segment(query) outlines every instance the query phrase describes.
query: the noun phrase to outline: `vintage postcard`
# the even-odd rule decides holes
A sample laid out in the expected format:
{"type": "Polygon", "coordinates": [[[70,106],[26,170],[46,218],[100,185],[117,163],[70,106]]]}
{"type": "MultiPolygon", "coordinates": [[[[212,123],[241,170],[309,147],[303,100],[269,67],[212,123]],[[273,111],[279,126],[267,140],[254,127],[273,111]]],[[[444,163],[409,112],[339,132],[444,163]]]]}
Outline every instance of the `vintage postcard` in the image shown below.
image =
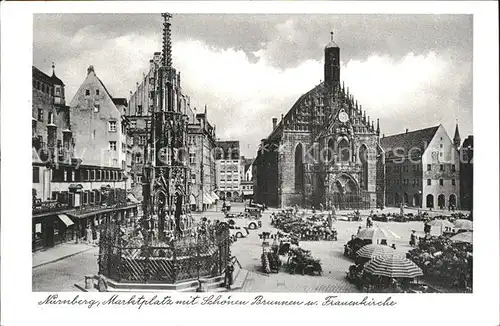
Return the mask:
{"type": "MultiPolygon", "coordinates": [[[[172,316],[180,325],[203,322],[203,316],[218,316],[221,307],[254,316],[279,306],[292,324],[338,313],[340,322],[422,323],[406,315],[414,309],[438,313],[440,307],[453,310],[450,322],[466,325],[479,317],[468,308],[490,299],[483,321],[492,322],[496,298],[478,298],[498,282],[498,208],[497,156],[480,153],[498,149],[497,109],[482,106],[499,92],[484,72],[499,72],[483,66],[498,56],[498,45],[483,37],[489,5],[468,3],[461,9],[429,3],[405,12],[400,2],[396,7],[368,4],[365,13],[346,3],[241,3],[199,3],[196,10],[184,3],[152,3],[150,12],[140,3],[31,4],[28,14],[13,5],[3,7],[22,16],[26,61],[20,61],[22,82],[11,83],[16,52],[4,38],[15,39],[12,28],[22,24],[2,13],[10,28],[2,27],[2,69],[2,93],[12,100],[11,88],[21,88],[19,131],[13,131],[9,116],[2,119],[3,178],[2,290],[14,291],[5,252],[13,250],[19,242],[32,253],[22,271],[25,296],[36,298],[25,303],[36,316],[62,316],[57,323],[78,322],[71,312],[84,316],[86,312],[124,318],[123,322],[131,324],[137,310],[153,319],[151,312],[172,316]],[[29,162],[14,166],[11,150],[23,152],[29,162]],[[28,143],[27,108],[31,106],[31,149],[18,147],[28,143]],[[348,317],[360,309],[369,309],[368,316],[348,317]],[[27,179],[16,183],[14,168],[27,179]],[[188,307],[202,313],[198,317],[186,311],[188,307]],[[26,209],[15,219],[17,205],[26,209]],[[290,314],[299,307],[299,320],[290,314]],[[16,142],[18,132],[27,140],[16,142]],[[31,206],[26,200],[31,185],[31,206]],[[383,320],[394,313],[395,321],[383,320]],[[19,188],[23,196],[12,194],[19,188]],[[31,228],[31,247],[27,238],[31,228]]],[[[251,318],[232,316],[232,323],[249,323],[251,318]]],[[[2,115],[13,105],[2,101],[2,115]]],[[[498,21],[491,31],[498,36],[498,21]]]]}

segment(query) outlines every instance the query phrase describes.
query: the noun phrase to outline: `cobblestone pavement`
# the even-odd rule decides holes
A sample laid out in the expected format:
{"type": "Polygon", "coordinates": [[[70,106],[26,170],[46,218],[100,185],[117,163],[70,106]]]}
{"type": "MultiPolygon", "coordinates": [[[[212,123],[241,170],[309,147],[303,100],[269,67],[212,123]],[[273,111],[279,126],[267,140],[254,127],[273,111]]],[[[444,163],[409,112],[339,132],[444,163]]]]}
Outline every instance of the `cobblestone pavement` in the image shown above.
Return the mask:
{"type": "MultiPolygon", "coordinates": [[[[270,213],[275,210],[270,209],[264,213],[262,221],[263,227],[257,230],[251,230],[249,236],[234,243],[231,248],[232,254],[237,257],[243,268],[250,271],[243,288],[237,291],[244,292],[314,292],[327,293],[358,292],[356,288],[345,280],[345,273],[352,262],[343,256],[343,246],[357,230],[359,225],[364,227],[364,222],[346,222],[340,221],[335,223],[338,233],[338,241],[300,242],[300,246],[305,249],[311,250],[312,255],[322,260],[323,276],[313,276],[291,275],[283,271],[277,274],[265,274],[260,272],[260,256],[262,252],[261,241],[257,235],[263,231],[276,231],[269,225],[270,213]]],[[[33,291],[75,291],[74,283],[82,283],[86,274],[93,274],[97,272],[97,261],[98,247],[90,250],[50,264],[34,268],[32,281],[33,291]]],[[[397,223],[393,222],[385,223],[375,221],[375,225],[385,226],[402,237],[395,241],[398,251],[405,252],[409,250],[408,241],[412,228],[422,235],[423,232],[423,222],[397,223]]],[[[201,214],[195,214],[197,218],[205,216],[211,219],[223,220],[223,216],[220,212],[212,211],[201,214]]],[[[232,211],[237,212],[244,210],[244,205],[240,203],[233,203],[232,211]]]]}
{"type": "MultiPolygon", "coordinates": [[[[262,252],[261,241],[257,235],[263,231],[275,232],[277,230],[270,226],[270,214],[275,210],[271,209],[264,213],[262,221],[263,227],[258,230],[252,230],[248,237],[239,240],[231,246],[232,254],[236,256],[244,268],[250,271],[243,287],[239,292],[333,292],[337,293],[350,292],[360,292],[357,288],[345,280],[345,273],[353,262],[343,256],[344,244],[350,239],[351,235],[356,234],[359,226],[365,227],[365,222],[351,222],[339,221],[335,223],[338,233],[338,241],[300,241],[300,247],[311,251],[312,255],[320,259],[323,267],[323,276],[291,275],[283,271],[276,274],[267,274],[260,272],[261,265],[260,258],[262,252]]],[[[411,231],[415,230],[418,235],[423,235],[423,222],[415,222],[399,223],[395,222],[374,222],[375,226],[382,226],[391,230],[400,236],[399,240],[389,241],[389,245],[395,244],[398,252],[405,253],[410,249],[409,242],[411,231]]],[[[237,206],[235,211],[241,210],[237,206]]],[[[223,215],[219,213],[218,219],[223,215]]],[[[368,214],[370,212],[362,212],[368,214]]]]}

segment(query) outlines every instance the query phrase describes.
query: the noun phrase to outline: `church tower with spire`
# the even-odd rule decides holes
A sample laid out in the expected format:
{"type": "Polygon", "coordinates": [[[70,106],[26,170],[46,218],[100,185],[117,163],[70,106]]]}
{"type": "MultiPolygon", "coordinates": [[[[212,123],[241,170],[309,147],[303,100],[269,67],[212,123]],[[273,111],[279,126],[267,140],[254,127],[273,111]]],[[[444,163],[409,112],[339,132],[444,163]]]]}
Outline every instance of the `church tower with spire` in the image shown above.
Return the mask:
{"type": "Polygon", "coordinates": [[[325,87],[328,89],[326,90],[332,92],[339,86],[340,80],[340,49],[338,45],[334,42],[333,37],[333,32],[330,32],[331,38],[330,42],[326,45],[325,50],[324,76],[325,87]]]}
{"type": "Polygon", "coordinates": [[[453,140],[454,145],[456,149],[460,149],[459,148],[461,144],[461,140],[459,130],[458,121],[456,124],[455,132],[453,140]]]}

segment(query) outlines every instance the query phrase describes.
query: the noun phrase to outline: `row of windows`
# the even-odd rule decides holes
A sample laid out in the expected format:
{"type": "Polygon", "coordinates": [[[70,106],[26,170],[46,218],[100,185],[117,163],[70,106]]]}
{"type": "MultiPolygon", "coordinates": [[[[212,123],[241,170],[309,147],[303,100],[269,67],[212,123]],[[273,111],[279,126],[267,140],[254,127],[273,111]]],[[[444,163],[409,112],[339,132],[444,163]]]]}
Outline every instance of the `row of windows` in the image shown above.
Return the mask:
{"type": "MultiPolygon", "coordinates": [[[[420,185],[420,179],[413,179],[412,185],[415,186],[420,185]]],[[[395,185],[399,185],[401,184],[401,180],[399,179],[395,180],[392,180],[392,183],[395,185]]],[[[409,179],[403,179],[403,185],[409,185],[409,179]]],[[[389,185],[391,184],[391,180],[387,180],[387,184],[389,185]]]]}
{"type": "MultiPolygon", "coordinates": [[[[44,110],[40,108],[39,108],[37,112],[37,121],[42,122],[44,122],[44,110]]],[[[50,124],[54,124],[54,113],[51,111],[48,112],[48,116],[47,123],[50,124]]]]}
{"type": "MultiPolygon", "coordinates": [[[[407,165],[395,165],[392,170],[394,172],[408,172],[409,170],[409,166],[407,165]]],[[[416,172],[420,171],[420,165],[418,164],[413,164],[412,167],[412,171],[416,172]]],[[[440,163],[439,167],[439,171],[445,171],[445,165],[440,163]]],[[[431,172],[432,168],[432,164],[427,164],[426,170],[431,172]]],[[[451,172],[456,172],[456,167],[455,165],[451,165],[451,172]]],[[[391,173],[391,167],[392,166],[388,165],[386,167],[386,171],[391,173]]]]}
{"type": "Polygon", "coordinates": [[[240,162],[237,160],[221,160],[219,161],[221,165],[224,165],[229,164],[227,165],[236,164],[234,163],[238,164],[240,162]]]}
{"type": "MultiPolygon", "coordinates": [[[[90,89],[86,89],[85,94],[87,96],[89,96],[91,92],[90,93],[90,89]]],[[[96,89],[95,91],[95,95],[100,95],[100,93],[99,89],[96,89]]]]}
{"type": "Polygon", "coordinates": [[[245,190],[252,190],[253,188],[253,186],[242,186],[242,189],[245,190]]]}
{"type": "MultiPolygon", "coordinates": [[[[417,186],[420,185],[420,179],[413,179],[413,183],[412,184],[413,186],[417,186]]],[[[399,185],[401,184],[401,180],[397,179],[399,180],[393,180],[392,183],[395,185],[399,185]]],[[[403,185],[409,185],[409,179],[403,179],[403,185]]],[[[444,179],[439,179],[438,181],[440,186],[443,186],[444,184],[444,179]]],[[[428,186],[432,185],[432,179],[427,179],[427,184],[428,186]]],[[[451,185],[455,186],[456,185],[456,181],[455,179],[451,179],[451,185]]],[[[387,184],[390,185],[391,183],[391,180],[387,180],[387,184]]]]}
{"type": "MultiPolygon", "coordinates": [[[[440,164],[439,167],[439,171],[445,171],[445,166],[444,164],[440,164]]],[[[456,167],[455,165],[451,165],[451,172],[456,172],[456,167]]],[[[427,164],[427,171],[431,171],[432,170],[432,166],[431,164],[427,164]]]]}
{"type": "Polygon", "coordinates": [[[34,88],[45,93],[49,95],[54,95],[54,91],[53,87],[46,84],[37,80],[33,80],[33,85],[32,83],[33,88],[34,88]]]}
{"type": "MultiPolygon", "coordinates": [[[[444,186],[444,181],[443,179],[439,179],[439,184],[440,186],[444,186]]],[[[455,186],[456,185],[456,181],[455,179],[451,179],[451,185],[455,186]]],[[[432,181],[431,179],[427,179],[427,185],[432,185],[432,181]]]]}
{"type": "MultiPolygon", "coordinates": [[[[90,204],[101,204],[103,197],[100,191],[96,189],[92,190],[87,190],[82,192],[81,200],[81,204],[85,205],[90,204]]],[[[69,204],[73,206],[75,203],[75,195],[67,191],[57,192],[53,191],[51,195],[51,200],[56,200],[60,203],[65,204],[69,204]]]]}
{"type": "MultiPolygon", "coordinates": [[[[52,176],[52,182],[62,182],[85,181],[119,181],[122,179],[122,175],[120,171],[102,170],[98,170],[80,169],[76,171],[72,168],[61,168],[53,170],[52,176]]],[[[33,183],[40,183],[40,168],[36,166],[32,167],[33,177],[33,183]]]]}

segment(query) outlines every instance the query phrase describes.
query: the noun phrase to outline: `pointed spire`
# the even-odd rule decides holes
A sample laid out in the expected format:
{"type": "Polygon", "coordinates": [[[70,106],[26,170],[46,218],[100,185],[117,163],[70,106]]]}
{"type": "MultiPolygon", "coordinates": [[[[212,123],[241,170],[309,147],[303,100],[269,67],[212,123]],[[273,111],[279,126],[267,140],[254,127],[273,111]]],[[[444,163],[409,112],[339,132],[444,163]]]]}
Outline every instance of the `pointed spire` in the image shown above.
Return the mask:
{"type": "Polygon", "coordinates": [[[363,122],[366,122],[366,111],[363,111],[363,122]]]}
{"type": "Polygon", "coordinates": [[[55,64],[56,63],[52,62],[52,66],[53,74],[51,75],[55,76],[55,64]]]}
{"type": "Polygon", "coordinates": [[[205,103],[204,111],[205,117],[207,114],[207,106],[205,103]]]}
{"type": "Polygon", "coordinates": [[[372,119],[371,124],[371,131],[374,132],[375,131],[374,122],[372,119]]]}
{"type": "Polygon", "coordinates": [[[380,135],[380,129],[379,120],[377,117],[377,130],[376,131],[377,135],[380,135]]]}
{"type": "Polygon", "coordinates": [[[370,115],[369,117],[368,115],[367,120],[368,128],[370,125],[370,115]]]}
{"type": "Polygon", "coordinates": [[[459,130],[458,121],[458,117],[456,120],[456,124],[455,133],[454,135],[453,142],[456,148],[460,147],[461,140],[459,130]]]}
{"type": "Polygon", "coordinates": [[[355,103],[356,111],[357,113],[359,108],[358,105],[358,103],[357,99],[355,103]]]}
{"type": "Polygon", "coordinates": [[[331,42],[333,42],[334,36],[334,32],[332,31],[330,32],[331,38],[331,42]]]}

